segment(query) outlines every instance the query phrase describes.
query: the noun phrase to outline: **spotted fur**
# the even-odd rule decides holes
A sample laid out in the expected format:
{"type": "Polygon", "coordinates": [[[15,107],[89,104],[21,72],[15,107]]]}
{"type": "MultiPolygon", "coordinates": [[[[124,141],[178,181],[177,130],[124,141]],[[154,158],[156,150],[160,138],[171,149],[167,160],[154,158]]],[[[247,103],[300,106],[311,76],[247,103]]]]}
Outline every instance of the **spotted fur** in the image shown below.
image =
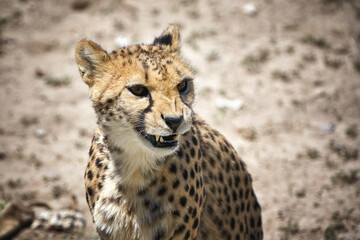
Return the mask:
{"type": "Polygon", "coordinates": [[[263,239],[261,209],[252,187],[252,180],[245,165],[229,142],[219,133],[204,122],[191,110],[194,99],[193,73],[190,66],[180,57],[180,37],[177,27],[171,26],[150,45],[135,45],[121,48],[108,55],[99,45],[87,40],[80,41],[76,49],[76,59],[81,76],[90,89],[90,95],[98,121],[89,153],[89,161],[85,172],[86,198],[96,227],[101,239],[125,239],[148,240],[173,239],[244,239],[263,239]],[[155,147],[143,136],[147,135],[168,136],[175,133],[181,134],[176,147],[163,148],[155,147]],[[133,94],[130,89],[133,85],[146,87],[148,95],[139,97],[133,94]],[[174,131],[166,121],[166,117],[181,116],[182,120],[174,131]],[[185,95],[180,93],[178,87],[182,81],[187,81],[189,88],[185,95]]]}

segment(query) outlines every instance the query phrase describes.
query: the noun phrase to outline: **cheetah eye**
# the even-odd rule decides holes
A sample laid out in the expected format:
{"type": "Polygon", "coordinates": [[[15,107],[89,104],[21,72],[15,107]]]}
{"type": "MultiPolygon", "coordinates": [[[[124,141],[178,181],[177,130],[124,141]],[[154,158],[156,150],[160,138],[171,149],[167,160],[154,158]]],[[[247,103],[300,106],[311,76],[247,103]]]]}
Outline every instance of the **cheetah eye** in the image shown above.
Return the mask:
{"type": "Polygon", "coordinates": [[[188,83],[190,80],[191,79],[186,79],[184,80],[180,83],[177,85],[177,88],[180,94],[185,94],[189,91],[190,87],[190,84],[188,83]]]}
{"type": "Polygon", "coordinates": [[[126,88],[134,95],[140,97],[144,97],[148,96],[149,92],[147,88],[141,85],[137,85],[133,86],[126,88]]]}

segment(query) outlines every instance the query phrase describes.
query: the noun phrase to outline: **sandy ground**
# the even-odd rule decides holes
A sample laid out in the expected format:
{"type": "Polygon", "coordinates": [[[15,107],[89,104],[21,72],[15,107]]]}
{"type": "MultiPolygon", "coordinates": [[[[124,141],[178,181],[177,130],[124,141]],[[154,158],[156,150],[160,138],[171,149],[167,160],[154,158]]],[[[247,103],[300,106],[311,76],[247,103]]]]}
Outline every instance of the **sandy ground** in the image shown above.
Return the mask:
{"type": "Polygon", "coordinates": [[[360,3],[356,0],[252,0],[258,11],[253,17],[242,12],[245,1],[186,0],[166,1],[123,1],[109,0],[89,2],[85,0],[70,1],[50,0],[0,0],[0,104],[0,201],[20,199],[25,202],[40,201],[46,202],[54,208],[75,208],[85,213],[88,227],[81,233],[41,233],[27,229],[16,239],[97,239],[85,200],[83,176],[95,121],[95,117],[87,92],[87,87],[81,80],[74,59],[74,49],[79,40],[86,37],[99,43],[109,51],[116,48],[116,37],[131,43],[143,42],[148,44],[172,22],[181,28],[184,57],[189,60],[197,71],[197,98],[195,109],[207,121],[228,137],[247,164],[254,180],[254,186],[263,210],[264,239],[360,239],[360,115],[360,3]],[[240,105],[235,109],[218,106],[219,99],[228,99],[240,105]]]}

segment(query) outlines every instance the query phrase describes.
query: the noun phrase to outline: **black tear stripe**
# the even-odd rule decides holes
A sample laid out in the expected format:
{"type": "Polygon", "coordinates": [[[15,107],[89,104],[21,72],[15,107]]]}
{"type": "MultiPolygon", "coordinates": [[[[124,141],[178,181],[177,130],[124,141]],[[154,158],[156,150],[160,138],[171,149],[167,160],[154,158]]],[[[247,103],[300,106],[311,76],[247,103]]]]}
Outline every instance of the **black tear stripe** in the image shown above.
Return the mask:
{"type": "Polygon", "coordinates": [[[143,131],[145,128],[144,120],[145,118],[145,114],[151,111],[151,109],[153,105],[153,101],[151,95],[149,95],[149,103],[148,107],[144,109],[142,113],[141,113],[139,117],[138,126],[135,127],[135,129],[139,132],[143,131]]]}
{"type": "Polygon", "coordinates": [[[145,72],[145,81],[148,82],[148,74],[149,73],[145,72]]]}

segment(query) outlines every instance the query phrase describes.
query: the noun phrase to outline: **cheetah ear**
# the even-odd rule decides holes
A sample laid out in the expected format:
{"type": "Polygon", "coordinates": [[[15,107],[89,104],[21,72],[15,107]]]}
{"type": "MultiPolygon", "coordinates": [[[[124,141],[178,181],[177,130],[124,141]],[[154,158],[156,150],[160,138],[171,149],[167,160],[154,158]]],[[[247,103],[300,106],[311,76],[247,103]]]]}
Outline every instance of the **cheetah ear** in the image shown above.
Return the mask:
{"type": "Polygon", "coordinates": [[[101,72],[101,68],[106,61],[110,59],[107,53],[97,44],[91,41],[87,40],[83,40],[78,43],[75,53],[75,58],[81,75],[85,83],[91,87],[94,83],[95,79],[101,72]]]}
{"type": "Polygon", "coordinates": [[[156,37],[153,43],[153,45],[160,45],[167,46],[171,49],[169,50],[173,52],[179,51],[180,47],[180,36],[179,32],[178,27],[174,25],[170,25],[166,30],[164,30],[162,34],[158,37],[156,37]]]}

